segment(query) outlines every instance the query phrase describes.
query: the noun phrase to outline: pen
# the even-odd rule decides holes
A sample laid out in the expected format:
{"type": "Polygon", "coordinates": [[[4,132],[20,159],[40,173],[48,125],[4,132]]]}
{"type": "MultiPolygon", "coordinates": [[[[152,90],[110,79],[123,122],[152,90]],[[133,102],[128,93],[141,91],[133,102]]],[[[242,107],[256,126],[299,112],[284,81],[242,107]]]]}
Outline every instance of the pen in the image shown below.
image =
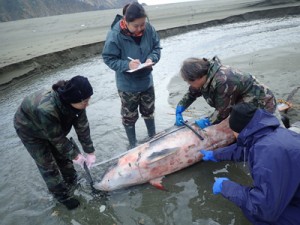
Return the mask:
{"type": "Polygon", "coordinates": [[[135,60],[134,59],[130,57],[126,57],[131,61],[135,60]]]}

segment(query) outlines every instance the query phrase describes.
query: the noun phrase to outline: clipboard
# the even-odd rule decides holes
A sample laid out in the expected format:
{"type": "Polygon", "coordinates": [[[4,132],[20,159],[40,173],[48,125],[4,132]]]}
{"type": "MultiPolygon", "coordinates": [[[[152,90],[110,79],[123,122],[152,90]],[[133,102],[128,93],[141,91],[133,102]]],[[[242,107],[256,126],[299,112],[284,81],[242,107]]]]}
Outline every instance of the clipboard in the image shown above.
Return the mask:
{"type": "Polygon", "coordinates": [[[139,65],[136,69],[127,70],[126,72],[132,73],[138,71],[147,67],[152,67],[150,66],[154,65],[153,61],[152,63],[143,63],[139,65]]]}

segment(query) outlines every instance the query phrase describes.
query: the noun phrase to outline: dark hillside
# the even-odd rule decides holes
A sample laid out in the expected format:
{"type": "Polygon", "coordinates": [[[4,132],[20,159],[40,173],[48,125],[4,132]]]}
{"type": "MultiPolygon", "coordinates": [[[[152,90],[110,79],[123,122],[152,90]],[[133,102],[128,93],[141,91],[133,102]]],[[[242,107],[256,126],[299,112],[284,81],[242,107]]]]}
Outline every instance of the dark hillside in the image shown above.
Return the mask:
{"type": "Polygon", "coordinates": [[[0,21],[3,22],[15,20],[24,19],[57,15],[74,13],[87,11],[108,9],[117,8],[122,8],[126,4],[137,0],[0,0],[0,21]]]}

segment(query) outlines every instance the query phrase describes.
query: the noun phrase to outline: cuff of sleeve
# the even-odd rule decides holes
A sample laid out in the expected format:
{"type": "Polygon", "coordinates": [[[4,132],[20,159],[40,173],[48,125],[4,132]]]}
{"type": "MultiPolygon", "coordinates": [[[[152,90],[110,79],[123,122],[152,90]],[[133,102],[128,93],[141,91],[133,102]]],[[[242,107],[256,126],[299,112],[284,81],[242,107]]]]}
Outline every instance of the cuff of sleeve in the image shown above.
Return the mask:
{"type": "Polygon", "coordinates": [[[93,146],[86,146],[88,147],[84,147],[83,149],[85,153],[93,153],[95,150],[93,146]]]}

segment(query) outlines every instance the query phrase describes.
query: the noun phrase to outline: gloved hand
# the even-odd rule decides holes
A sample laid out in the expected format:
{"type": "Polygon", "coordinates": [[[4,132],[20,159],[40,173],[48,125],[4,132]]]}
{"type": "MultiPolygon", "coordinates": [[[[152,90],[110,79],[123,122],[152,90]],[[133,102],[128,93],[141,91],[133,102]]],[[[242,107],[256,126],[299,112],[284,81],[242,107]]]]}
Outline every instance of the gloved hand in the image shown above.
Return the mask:
{"type": "Polygon", "coordinates": [[[200,153],[203,154],[203,158],[201,158],[205,161],[210,161],[219,162],[214,158],[213,151],[209,150],[200,150],[200,153]]]}
{"type": "Polygon", "coordinates": [[[85,161],[86,163],[86,159],[82,154],[78,154],[75,159],[71,160],[73,161],[73,163],[80,165],[83,169],[84,163],[85,161]]]}
{"type": "Polygon", "coordinates": [[[94,153],[89,153],[88,155],[87,153],[86,160],[86,164],[89,169],[92,165],[93,164],[95,163],[96,159],[96,157],[94,153]]]}
{"type": "Polygon", "coordinates": [[[179,104],[176,108],[176,120],[175,124],[178,126],[182,126],[183,124],[183,120],[184,122],[182,115],[182,114],[185,110],[185,107],[184,107],[180,105],[179,104]]]}
{"type": "Polygon", "coordinates": [[[221,193],[222,189],[222,185],[223,181],[229,180],[228,178],[224,177],[220,178],[217,178],[214,183],[213,188],[213,194],[216,194],[214,195],[221,193]]]}
{"type": "Polygon", "coordinates": [[[211,125],[210,121],[208,117],[206,117],[195,121],[196,124],[202,129],[203,129],[211,125]]]}

